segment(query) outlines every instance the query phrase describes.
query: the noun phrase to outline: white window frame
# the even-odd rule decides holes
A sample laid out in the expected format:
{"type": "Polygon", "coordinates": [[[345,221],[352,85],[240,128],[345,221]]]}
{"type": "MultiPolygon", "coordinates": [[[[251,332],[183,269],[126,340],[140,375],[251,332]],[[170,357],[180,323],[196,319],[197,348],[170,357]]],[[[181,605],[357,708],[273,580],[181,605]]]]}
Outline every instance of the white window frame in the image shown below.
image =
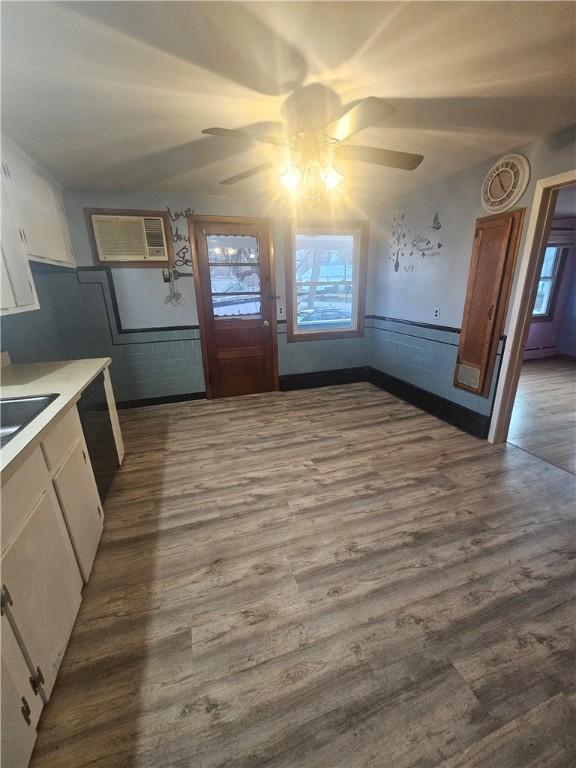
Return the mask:
{"type": "Polygon", "coordinates": [[[288,236],[289,247],[286,262],[287,342],[354,337],[364,335],[364,324],[366,289],[366,275],[369,231],[367,222],[357,221],[326,222],[322,221],[297,221],[290,224],[288,236]],[[297,298],[298,285],[305,281],[296,280],[296,236],[301,235],[352,235],[354,244],[352,291],[352,327],[318,328],[305,329],[298,327],[297,314],[298,303],[297,298]]]}

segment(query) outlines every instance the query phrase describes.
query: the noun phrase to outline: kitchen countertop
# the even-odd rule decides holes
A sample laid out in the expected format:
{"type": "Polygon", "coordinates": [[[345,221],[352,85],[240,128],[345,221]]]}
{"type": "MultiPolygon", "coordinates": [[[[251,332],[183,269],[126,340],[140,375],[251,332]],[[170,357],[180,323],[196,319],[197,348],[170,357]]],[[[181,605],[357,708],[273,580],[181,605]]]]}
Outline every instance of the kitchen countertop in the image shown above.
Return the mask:
{"type": "Polygon", "coordinates": [[[111,362],[110,357],[98,358],[44,363],[14,364],[2,368],[0,392],[2,398],[22,397],[38,395],[58,394],[57,398],[51,403],[35,418],[0,449],[0,471],[3,472],[8,466],[12,468],[19,464],[15,459],[25,457],[53,421],[79,399],[82,392],[111,362]]]}

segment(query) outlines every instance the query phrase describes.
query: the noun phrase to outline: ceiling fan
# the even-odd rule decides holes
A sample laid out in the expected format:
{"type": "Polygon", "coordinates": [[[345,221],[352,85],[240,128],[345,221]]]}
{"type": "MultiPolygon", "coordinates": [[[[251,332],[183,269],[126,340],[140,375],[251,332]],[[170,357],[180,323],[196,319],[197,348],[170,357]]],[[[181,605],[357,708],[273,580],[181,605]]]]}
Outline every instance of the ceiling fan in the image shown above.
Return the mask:
{"type": "MultiPolygon", "coordinates": [[[[326,105],[315,111],[313,107],[319,93],[314,84],[300,89],[297,100],[295,93],[286,101],[283,112],[287,118],[286,136],[215,127],[202,130],[203,134],[261,142],[287,148],[290,157],[289,166],[278,179],[287,189],[299,191],[303,197],[317,198],[322,190],[330,190],[339,184],[344,176],[333,166],[340,161],[363,162],[410,171],[418,167],[423,159],[422,155],[368,146],[348,145],[347,141],[360,131],[379,123],[395,112],[395,108],[385,100],[375,97],[368,97],[352,104],[338,118],[326,120],[326,105]],[[302,99],[303,92],[307,98],[302,99]]],[[[267,161],[221,181],[222,185],[232,185],[272,168],[277,164],[267,161]]],[[[325,88],[316,83],[317,89],[325,88]]]]}

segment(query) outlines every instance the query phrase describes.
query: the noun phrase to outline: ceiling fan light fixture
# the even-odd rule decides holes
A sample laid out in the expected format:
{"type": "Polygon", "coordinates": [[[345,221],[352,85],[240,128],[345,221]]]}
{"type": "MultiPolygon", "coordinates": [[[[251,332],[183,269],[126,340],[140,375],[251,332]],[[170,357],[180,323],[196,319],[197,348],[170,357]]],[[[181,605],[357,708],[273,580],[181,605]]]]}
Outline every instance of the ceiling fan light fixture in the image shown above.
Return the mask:
{"type": "Polygon", "coordinates": [[[324,167],[321,173],[322,180],[327,190],[331,190],[338,186],[344,179],[344,175],[339,172],[333,166],[329,165],[324,167]]]}
{"type": "Polygon", "coordinates": [[[302,175],[300,170],[296,166],[292,165],[278,178],[279,182],[287,189],[291,191],[295,191],[298,187],[300,183],[302,175]]]}

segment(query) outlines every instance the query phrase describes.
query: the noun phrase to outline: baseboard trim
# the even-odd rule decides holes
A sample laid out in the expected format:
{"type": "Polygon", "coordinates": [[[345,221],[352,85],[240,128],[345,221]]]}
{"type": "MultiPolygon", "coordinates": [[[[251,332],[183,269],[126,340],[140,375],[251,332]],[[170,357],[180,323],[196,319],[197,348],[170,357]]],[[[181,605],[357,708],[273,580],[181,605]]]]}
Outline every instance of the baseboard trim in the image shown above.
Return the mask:
{"type": "Polygon", "coordinates": [[[476,437],[486,439],[488,435],[490,424],[490,417],[479,413],[382,372],[374,368],[369,368],[369,382],[380,388],[476,437]]]}
{"type": "Polygon", "coordinates": [[[281,391],[287,391],[362,382],[367,381],[368,371],[368,367],[357,367],[353,368],[348,368],[297,374],[281,375],[279,378],[279,387],[281,391]]]}
{"type": "Polygon", "coordinates": [[[472,435],[481,439],[487,439],[490,423],[490,417],[473,411],[460,405],[382,372],[370,366],[297,374],[280,376],[280,390],[287,391],[362,382],[368,382],[472,435]]]}
{"type": "Polygon", "coordinates": [[[185,393],[176,395],[152,398],[146,398],[134,400],[117,402],[116,407],[120,410],[153,406],[192,401],[206,398],[206,392],[195,392],[193,393],[185,393]]]}

